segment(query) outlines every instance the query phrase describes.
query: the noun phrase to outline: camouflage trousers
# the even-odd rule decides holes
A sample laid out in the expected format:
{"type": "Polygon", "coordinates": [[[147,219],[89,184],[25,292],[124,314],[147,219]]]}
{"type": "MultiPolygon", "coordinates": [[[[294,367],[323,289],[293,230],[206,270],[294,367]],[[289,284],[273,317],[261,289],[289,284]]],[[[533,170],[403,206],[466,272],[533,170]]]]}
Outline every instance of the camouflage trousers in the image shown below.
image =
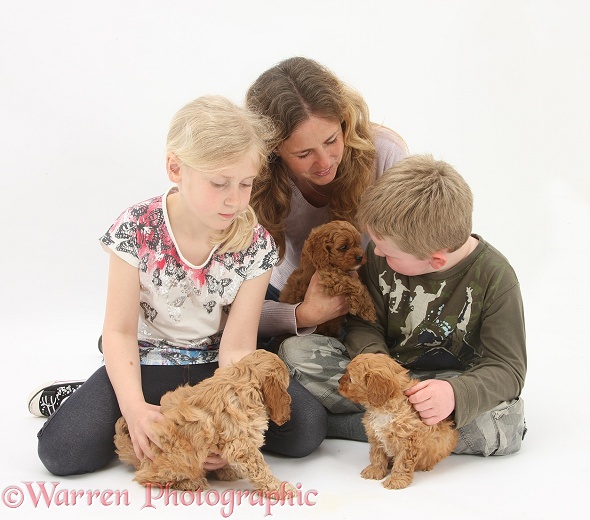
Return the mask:
{"type": "MultiPolygon", "coordinates": [[[[343,397],[338,391],[339,381],[350,361],[344,345],[338,339],[313,334],[308,336],[290,337],[279,346],[278,354],[286,364],[292,377],[298,381],[331,412],[337,414],[348,414],[352,420],[359,421],[364,411],[363,407],[343,397]]],[[[460,454],[471,454],[487,456],[494,455],[505,455],[519,451],[526,429],[524,414],[524,403],[521,397],[498,404],[495,408],[476,417],[471,423],[459,428],[459,442],[453,453],[460,454]]],[[[457,376],[460,372],[453,371],[435,372],[411,372],[411,376],[417,379],[446,379],[457,376]]]]}

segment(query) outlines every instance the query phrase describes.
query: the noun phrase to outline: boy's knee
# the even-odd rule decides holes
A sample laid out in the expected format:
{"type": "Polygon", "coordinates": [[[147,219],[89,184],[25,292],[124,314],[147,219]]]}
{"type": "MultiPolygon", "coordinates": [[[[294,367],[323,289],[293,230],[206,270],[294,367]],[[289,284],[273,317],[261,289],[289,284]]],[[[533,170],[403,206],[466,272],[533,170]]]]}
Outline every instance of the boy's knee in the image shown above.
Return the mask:
{"type": "Polygon", "coordinates": [[[286,363],[291,371],[294,367],[309,366],[316,366],[321,369],[324,366],[334,364],[341,365],[342,358],[346,356],[346,351],[344,345],[335,338],[313,334],[308,336],[294,336],[287,339],[282,342],[278,350],[279,357],[286,363]]]}
{"type": "Polygon", "coordinates": [[[459,429],[459,442],[453,453],[460,454],[470,454],[488,456],[508,455],[519,451],[527,430],[524,415],[524,403],[521,397],[502,403],[490,411],[480,415],[471,422],[459,429]]]}

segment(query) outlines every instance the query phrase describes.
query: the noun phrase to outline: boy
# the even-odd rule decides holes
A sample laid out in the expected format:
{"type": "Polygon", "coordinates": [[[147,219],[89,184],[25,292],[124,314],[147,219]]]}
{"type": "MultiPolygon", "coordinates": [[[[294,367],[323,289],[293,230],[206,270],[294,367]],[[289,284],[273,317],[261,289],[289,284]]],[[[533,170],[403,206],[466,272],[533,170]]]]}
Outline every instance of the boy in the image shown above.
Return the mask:
{"type": "Polygon", "coordinates": [[[472,193],[463,178],[448,164],[428,156],[412,156],[394,165],[365,193],[357,215],[358,223],[372,240],[367,249],[367,263],[360,273],[376,304],[378,323],[368,323],[350,315],[343,346],[338,340],[316,335],[290,338],[281,345],[279,354],[289,367],[292,374],[330,410],[329,435],[361,440],[364,436],[360,424],[359,406],[338,395],[338,382],[350,358],[362,353],[391,355],[421,381],[405,393],[425,424],[435,424],[451,415],[459,431],[460,440],[455,452],[485,455],[500,455],[518,451],[526,431],[523,402],[520,398],[526,371],[525,329],[521,295],[517,278],[507,260],[481,237],[471,234],[473,202],[472,193]]]}

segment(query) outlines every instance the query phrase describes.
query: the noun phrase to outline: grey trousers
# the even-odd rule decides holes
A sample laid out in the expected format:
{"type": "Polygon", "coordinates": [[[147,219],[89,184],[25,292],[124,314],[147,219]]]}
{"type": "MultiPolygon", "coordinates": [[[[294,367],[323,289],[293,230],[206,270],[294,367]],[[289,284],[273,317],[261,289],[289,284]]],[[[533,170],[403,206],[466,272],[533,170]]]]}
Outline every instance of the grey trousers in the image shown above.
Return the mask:
{"type": "MultiPolygon", "coordinates": [[[[308,336],[290,337],[280,345],[278,354],[286,364],[292,377],[300,383],[325,406],[331,415],[338,414],[350,421],[359,423],[364,411],[363,407],[343,397],[338,391],[339,381],[350,361],[344,345],[335,338],[312,334],[308,336]]],[[[505,455],[519,451],[526,429],[524,414],[524,402],[520,397],[510,401],[502,402],[493,409],[478,416],[470,423],[458,429],[460,439],[454,453],[459,454],[471,454],[487,456],[494,455],[505,455]]],[[[443,372],[423,374],[412,372],[411,376],[417,379],[434,378],[448,378],[458,376],[460,372],[448,372],[443,372]]],[[[355,430],[354,425],[350,425],[349,431],[355,430]]],[[[357,423],[356,431],[360,428],[357,423]]]]}

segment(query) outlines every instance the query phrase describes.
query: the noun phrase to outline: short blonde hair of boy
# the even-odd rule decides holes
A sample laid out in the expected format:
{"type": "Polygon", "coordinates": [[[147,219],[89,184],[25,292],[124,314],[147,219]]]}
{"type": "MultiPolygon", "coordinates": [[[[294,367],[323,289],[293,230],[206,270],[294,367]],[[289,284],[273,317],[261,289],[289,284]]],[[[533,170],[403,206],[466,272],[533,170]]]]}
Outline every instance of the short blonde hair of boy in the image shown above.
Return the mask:
{"type": "Polygon", "coordinates": [[[357,218],[362,229],[370,232],[380,240],[389,238],[403,251],[420,259],[430,258],[433,253],[441,251],[453,252],[460,248],[469,238],[472,228],[473,196],[470,188],[461,175],[450,165],[443,161],[435,160],[429,155],[413,155],[399,162],[385,172],[365,193],[360,203],[357,218]]]}
{"type": "MultiPolygon", "coordinates": [[[[166,151],[175,155],[180,162],[196,170],[208,172],[219,171],[230,167],[247,157],[251,157],[258,174],[265,164],[269,152],[267,143],[272,131],[272,127],[267,118],[236,105],[225,97],[209,95],[199,98],[187,104],[176,113],[171,122],[167,138],[166,151]]],[[[246,210],[237,217],[227,229],[211,238],[212,245],[221,245],[219,253],[239,251],[248,247],[253,240],[253,230],[258,221],[252,207],[248,206],[246,210]]]]}

